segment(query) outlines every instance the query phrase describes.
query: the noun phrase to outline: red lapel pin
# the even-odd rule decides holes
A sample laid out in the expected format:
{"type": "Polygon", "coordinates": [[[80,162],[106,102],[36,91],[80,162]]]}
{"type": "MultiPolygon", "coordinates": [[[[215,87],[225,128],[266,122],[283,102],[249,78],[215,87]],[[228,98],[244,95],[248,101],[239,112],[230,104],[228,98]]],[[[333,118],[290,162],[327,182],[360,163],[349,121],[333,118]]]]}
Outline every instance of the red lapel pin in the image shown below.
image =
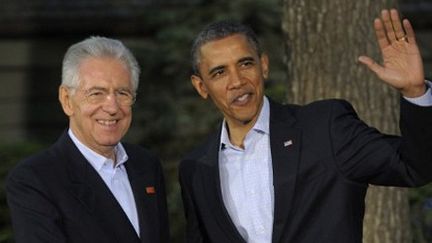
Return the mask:
{"type": "Polygon", "coordinates": [[[145,188],[147,194],[155,194],[156,192],[155,187],[151,186],[149,186],[145,188]]]}

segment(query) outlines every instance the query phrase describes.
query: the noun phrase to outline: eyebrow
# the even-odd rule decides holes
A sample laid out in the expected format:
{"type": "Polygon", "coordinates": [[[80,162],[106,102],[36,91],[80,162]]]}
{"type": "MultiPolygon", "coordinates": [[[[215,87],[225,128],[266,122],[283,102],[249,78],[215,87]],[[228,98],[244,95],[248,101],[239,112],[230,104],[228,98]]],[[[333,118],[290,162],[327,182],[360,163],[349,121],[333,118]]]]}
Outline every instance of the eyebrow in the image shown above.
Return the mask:
{"type": "MultiPolygon", "coordinates": [[[[89,88],[88,87],[87,91],[99,90],[100,91],[108,91],[109,89],[109,88],[98,86],[94,86],[89,88]]],[[[115,91],[125,91],[132,92],[129,88],[125,87],[121,87],[114,90],[115,91]]]]}
{"type": "Polygon", "coordinates": [[[94,86],[92,87],[91,87],[85,90],[88,90],[86,91],[99,90],[108,90],[106,88],[98,86],[94,86]]]}
{"type": "MultiPolygon", "coordinates": [[[[208,74],[210,75],[215,72],[221,70],[222,70],[227,66],[223,65],[218,65],[220,66],[217,66],[209,70],[208,74]]],[[[238,60],[237,63],[242,63],[246,61],[251,61],[255,62],[255,59],[253,57],[249,56],[248,57],[244,57],[238,60]]]]}
{"type": "Polygon", "coordinates": [[[245,58],[241,58],[237,63],[242,63],[246,61],[251,61],[255,62],[255,59],[252,57],[243,57],[245,58]]]}

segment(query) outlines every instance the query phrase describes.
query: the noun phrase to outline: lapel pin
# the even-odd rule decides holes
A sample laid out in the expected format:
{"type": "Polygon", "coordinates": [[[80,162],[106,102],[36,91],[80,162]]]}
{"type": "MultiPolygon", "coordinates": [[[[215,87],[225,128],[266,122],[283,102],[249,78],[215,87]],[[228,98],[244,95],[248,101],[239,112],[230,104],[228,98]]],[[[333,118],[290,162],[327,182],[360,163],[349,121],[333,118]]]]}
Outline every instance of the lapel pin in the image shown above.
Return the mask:
{"type": "Polygon", "coordinates": [[[156,192],[155,187],[151,186],[149,186],[145,188],[147,194],[155,194],[156,192]]]}
{"type": "Polygon", "coordinates": [[[293,145],[293,141],[291,140],[286,141],[284,143],[284,147],[287,147],[293,145]]]}

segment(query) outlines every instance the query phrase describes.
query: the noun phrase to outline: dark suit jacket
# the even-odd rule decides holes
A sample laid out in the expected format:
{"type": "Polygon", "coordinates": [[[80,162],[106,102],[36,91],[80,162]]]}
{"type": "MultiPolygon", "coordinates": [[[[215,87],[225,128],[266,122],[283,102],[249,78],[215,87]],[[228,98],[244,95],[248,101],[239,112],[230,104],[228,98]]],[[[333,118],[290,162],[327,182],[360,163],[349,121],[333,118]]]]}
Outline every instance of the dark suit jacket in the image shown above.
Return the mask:
{"type": "Polygon", "coordinates": [[[16,243],[30,243],[45,242],[60,243],[64,242],[87,243],[111,243],[168,242],[169,236],[165,190],[161,166],[157,158],[150,156],[148,152],[137,146],[123,144],[129,158],[125,164],[137,207],[141,239],[138,236],[128,218],[115,198],[96,171],[80,152],[65,132],[53,146],[46,150],[21,162],[9,174],[6,187],[8,203],[10,208],[16,243]],[[146,187],[154,187],[156,193],[146,193],[146,187]]]}
{"type": "MultiPolygon", "coordinates": [[[[270,140],[273,168],[274,204],[273,243],[360,243],[362,239],[362,224],[365,206],[364,199],[368,184],[399,186],[420,186],[432,179],[432,108],[424,108],[413,105],[404,100],[401,101],[401,131],[404,138],[384,135],[360,121],[349,103],[339,100],[327,100],[313,103],[305,106],[280,105],[270,101],[270,140]],[[285,141],[292,140],[292,145],[286,146],[285,141]]],[[[228,214],[222,199],[218,166],[218,155],[220,144],[220,129],[205,143],[189,155],[181,162],[179,174],[187,221],[187,242],[240,243],[246,242],[237,231],[228,214]]]]}

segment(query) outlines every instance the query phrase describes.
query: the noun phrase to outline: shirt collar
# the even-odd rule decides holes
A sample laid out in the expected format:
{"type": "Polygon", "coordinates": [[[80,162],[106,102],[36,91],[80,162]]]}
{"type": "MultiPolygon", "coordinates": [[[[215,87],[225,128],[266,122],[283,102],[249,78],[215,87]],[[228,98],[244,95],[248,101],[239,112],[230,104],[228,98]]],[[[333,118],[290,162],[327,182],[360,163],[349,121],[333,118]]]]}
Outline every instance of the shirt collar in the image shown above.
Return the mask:
{"type": "MultiPolygon", "coordinates": [[[[74,134],[70,128],[69,127],[68,134],[72,140],[79,150],[83,155],[96,170],[99,171],[104,165],[108,163],[111,165],[114,164],[112,160],[101,155],[92,150],[81,142],[74,134]]],[[[121,166],[123,164],[128,160],[128,156],[122,144],[118,143],[114,148],[114,153],[115,151],[117,161],[116,166],[117,167],[121,166]]]]}
{"type": "MultiPolygon", "coordinates": [[[[257,120],[251,130],[261,133],[269,134],[269,127],[270,111],[270,107],[268,99],[265,95],[263,98],[263,104],[257,120]]],[[[220,149],[224,149],[226,145],[233,147],[233,146],[230,141],[229,138],[226,121],[224,118],[222,125],[220,144],[220,149]]],[[[250,132],[249,130],[248,135],[250,132]]]]}

